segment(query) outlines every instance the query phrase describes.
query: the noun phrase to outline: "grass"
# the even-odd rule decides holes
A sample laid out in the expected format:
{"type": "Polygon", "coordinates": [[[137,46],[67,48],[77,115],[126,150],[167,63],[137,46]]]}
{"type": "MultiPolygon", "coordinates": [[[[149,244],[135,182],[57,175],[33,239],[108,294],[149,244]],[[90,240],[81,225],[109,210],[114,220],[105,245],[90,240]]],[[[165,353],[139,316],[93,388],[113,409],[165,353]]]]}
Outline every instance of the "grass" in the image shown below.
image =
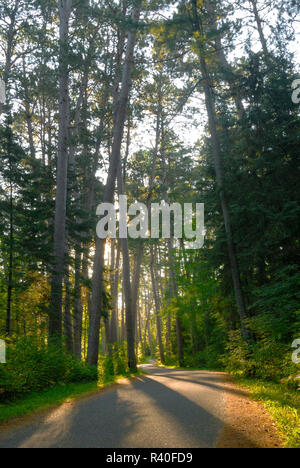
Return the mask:
{"type": "Polygon", "coordinates": [[[299,420],[300,408],[300,391],[291,390],[280,384],[272,383],[259,380],[251,380],[240,377],[235,377],[235,380],[238,385],[249,390],[251,398],[262,403],[271,415],[275,421],[283,439],[285,448],[300,448],[300,424],[299,420]]]}
{"type": "Polygon", "coordinates": [[[111,385],[123,378],[127,378],[141,374],[142,372],[138,371],[138,373],[112,377],[104,381],[84,383],[73,383],[64,385],[56,386],[46,391],[38,393],[32,393],[20,399],[10,402],[0,403],[0,423],[4,423],[9,421],[29,415],[43,409],[47,409],[81,397],[87,395],[95,393],[106,387],[111,385]]]}

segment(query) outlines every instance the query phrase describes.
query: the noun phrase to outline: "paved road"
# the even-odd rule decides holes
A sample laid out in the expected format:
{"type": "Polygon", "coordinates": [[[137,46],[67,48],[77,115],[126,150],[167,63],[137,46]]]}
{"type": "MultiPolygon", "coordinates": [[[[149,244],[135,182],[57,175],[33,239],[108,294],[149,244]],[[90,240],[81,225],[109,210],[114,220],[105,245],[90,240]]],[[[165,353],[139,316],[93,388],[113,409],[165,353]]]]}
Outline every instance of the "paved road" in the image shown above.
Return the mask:
{"type": "Polygon", "coordinates": [[[216,373],[158,368],[152,364],[144,366],[147,375],[116,385],[100,394],[71,403],[67,403],[56,409],[38,416],[23,425],[0,432],[0,448],[163,448],[167,447],[174,448],[215,447],[223,425],[224,397],[220,375],[216,373]]]}

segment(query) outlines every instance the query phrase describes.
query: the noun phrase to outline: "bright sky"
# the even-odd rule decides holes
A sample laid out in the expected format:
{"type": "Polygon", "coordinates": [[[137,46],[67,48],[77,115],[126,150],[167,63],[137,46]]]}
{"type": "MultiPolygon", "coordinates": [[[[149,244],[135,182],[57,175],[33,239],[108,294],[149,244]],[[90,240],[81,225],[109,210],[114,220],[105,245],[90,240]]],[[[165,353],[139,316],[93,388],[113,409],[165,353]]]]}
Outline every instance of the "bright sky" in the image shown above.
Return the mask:
{"type": "MultiPolygon", "coordinates": [[[[194,115],[194,123],[183,115],[179,115],[173,122],[173,128],[177,135],[184,141],[187,146],[193,146],[201,136],[206,122],[206,112],[204,104],[203,96],[195,93],[188,103],[200,111],[194,115]]],[[[134,132],[134,140],[131,148],[131,152],[141,149],[151,148],[154,144],[154,131],[149,123],[143,121],[139,126],[136,132],[134,132]]],[[[296,23],[296,39],[291,45],[290,51],[295,54],[295,61],[299,69],[299,78],[300,76],[300,23],[296,23]]],[[[244,33],[238,39],[243,42],[236,45],[234,52],[229,56],[229,60],[233,60],[237,57],[241,57],[244,53],[244,44],[247,38],[249,32],[249,28],[243,28],[244,33]]],[[[261,46],[257,32],[251,28],[250,30],[252,35],[253,43],[253,50],[257,51],[261,50],[261,46]]],[[[171,17],[176,7],[173,7],[163,12],[165,17],[171,17]]],[[[274,15],[272,14],[268,17],[264,17],[264,19],[274,23],[274,15]]],[[[292,91],[287,95],[287,99],[291,98],[292,91]]],[[[232,18],[237,19],[238,15],[235,13],[232,18]]],[[[268,34],[266,30],[266,35],[268,38],[268,34]]],[[[239,17],[243,17],[242,13],[239,17]]]]}

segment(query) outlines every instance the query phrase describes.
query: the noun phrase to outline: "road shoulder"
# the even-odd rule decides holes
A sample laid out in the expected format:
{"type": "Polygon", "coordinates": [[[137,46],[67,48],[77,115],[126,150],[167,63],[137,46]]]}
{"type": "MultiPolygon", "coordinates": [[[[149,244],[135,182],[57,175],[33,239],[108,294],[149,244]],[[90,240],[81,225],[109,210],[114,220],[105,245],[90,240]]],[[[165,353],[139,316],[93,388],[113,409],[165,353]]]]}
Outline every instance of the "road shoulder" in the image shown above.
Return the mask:
{"type": "Polygon", "coordinates": [[[282,448],[283,444],[274,421],[263,405],[250,399],[249,392],[243,388],[239,388],[233,381],[232,377],[228,375],[224,375],[223,382],[225,397],[225,408],[224,415],[226,421],[216,448],[282,448]]]}

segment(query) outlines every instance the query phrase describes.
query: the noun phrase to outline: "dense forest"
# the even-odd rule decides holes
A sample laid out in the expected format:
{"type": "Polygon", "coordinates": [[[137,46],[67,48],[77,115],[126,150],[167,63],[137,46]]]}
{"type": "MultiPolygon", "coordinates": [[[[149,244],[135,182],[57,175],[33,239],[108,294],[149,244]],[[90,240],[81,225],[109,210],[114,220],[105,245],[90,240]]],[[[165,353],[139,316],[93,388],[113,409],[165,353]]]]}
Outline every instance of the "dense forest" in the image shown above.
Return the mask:
{"type": "Polygon", "coordinates": [[[1,105],[0,128],[0,252],[0,337],[7,343],[7,364],[0,366],[0,398],[7,398],[63,382],[97,379],[97,372],[117,375],[137,371],[137,365],[150,356],[163,365],[208,369],[225,369],[241,375],[286,383],[296,388],[298,367],[291,359],[293,340],[300,338],[300,189],[300,161],[299,157],[300,115],[295,82],[298,78],[299,2],[292,0],[0,0],[0,75],[7,99],[1,105]],[[120,195],[127,195],[128,203],[141,202],[149,208],[156,202],[205,204],[205,241],[202,248],[190,249],[188,232],[179,240],[172,231],[169,238],[98,238],[96,231],[99,203],[115,203],[120,195]]]}

